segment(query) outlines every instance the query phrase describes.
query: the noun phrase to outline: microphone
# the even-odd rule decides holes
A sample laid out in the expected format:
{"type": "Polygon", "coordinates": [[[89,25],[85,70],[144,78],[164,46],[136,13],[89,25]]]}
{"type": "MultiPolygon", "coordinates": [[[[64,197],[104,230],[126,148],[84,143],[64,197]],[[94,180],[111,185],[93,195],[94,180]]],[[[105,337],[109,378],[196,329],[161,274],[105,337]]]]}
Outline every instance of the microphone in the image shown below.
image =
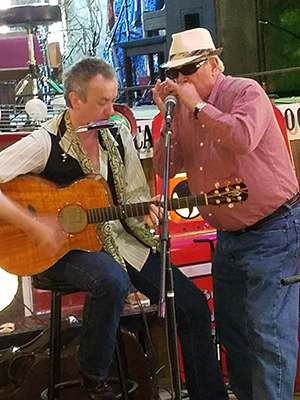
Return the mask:
{"type": "Polygon", "coordinates": [[[166,123],[170,123],[172,121],[174,109],[177,104],[177,98],[173,95],[168,95],[165,99],[166,112],[165,113],[165,119],[166,123]]]}
{"type": "Polygon", "coordinates": [[[300,275],[296,275],[294,276],[288,277],[281,280],[282,285],[284,285],[284,286],[300,282],[300,275]]]}
{"type": "Polygon", "coordinates": [[[91,130],[109,128],[114,126],[116,125],[112,122],[108,120],[100,120],[98,121],[92,122],[85,125],[80,126],[74,131],[77,133],[83,132],[91,130]]]}

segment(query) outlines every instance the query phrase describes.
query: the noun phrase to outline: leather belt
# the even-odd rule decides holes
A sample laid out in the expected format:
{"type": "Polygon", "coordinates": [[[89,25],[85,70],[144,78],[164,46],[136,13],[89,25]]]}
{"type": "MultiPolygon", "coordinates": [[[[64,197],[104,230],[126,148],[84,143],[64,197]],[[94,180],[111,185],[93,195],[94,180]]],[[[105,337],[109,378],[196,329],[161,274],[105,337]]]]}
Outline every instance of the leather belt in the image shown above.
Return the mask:
{"type": "Polygon", "coordinates": [[[300,202],[300,192],[297,192],[293,197],[288,200],[278,208],[274,211],[250,226],[248,226],[240,230],[234,231],[232,233],[237,235],[243,233],[247,232],[251,230],[255,230],[259,228],[266,222],[270,220],[275,217],[283,214],[300,202]]]}

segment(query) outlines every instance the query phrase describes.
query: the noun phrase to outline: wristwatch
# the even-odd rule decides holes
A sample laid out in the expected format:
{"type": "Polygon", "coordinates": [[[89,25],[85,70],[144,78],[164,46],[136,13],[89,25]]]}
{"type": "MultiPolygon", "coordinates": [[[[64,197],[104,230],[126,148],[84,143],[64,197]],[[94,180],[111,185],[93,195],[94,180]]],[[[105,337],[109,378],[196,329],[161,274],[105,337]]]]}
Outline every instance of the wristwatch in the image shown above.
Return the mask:
{"type": "Polygon", "coordinates": [[[197,119],[198,119],[198,114],[203,108],[204,107],[208,104],[207,103],[203,101],[199,101],[196,105],[194,111],[194,118],[197,119]]]}

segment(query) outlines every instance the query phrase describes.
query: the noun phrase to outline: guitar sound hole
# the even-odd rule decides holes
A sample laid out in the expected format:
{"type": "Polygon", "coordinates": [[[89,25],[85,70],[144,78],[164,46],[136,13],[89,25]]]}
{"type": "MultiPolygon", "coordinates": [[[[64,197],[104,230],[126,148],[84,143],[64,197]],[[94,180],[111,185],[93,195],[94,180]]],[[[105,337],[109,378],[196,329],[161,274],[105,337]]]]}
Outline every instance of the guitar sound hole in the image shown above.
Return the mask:
{"type": "Polygon", "coordinates": [[[60,212],[58,216],[58,221],[62,228],[65,233],[71,234],[75,234],[80,232],[84,230],[88,224],[86,211],[79,205],[66,205],[60,212]]]}

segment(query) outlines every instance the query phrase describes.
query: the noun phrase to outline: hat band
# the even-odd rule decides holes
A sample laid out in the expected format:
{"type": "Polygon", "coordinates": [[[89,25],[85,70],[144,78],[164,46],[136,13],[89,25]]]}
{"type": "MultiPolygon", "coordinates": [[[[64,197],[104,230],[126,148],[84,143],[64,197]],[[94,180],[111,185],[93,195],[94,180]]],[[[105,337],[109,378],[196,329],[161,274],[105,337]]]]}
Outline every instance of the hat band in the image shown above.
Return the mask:
{"type": "Polygon", "coordinates": [[[184,59],[190,57],[199,56],[205,55],[212,52],[216,50],[211,48],[209,49],[200,49],[192,51],[183,52],[172,54],[171,54],[169,58],[170,61],[175,60],[179,60],[184,59]]]}

